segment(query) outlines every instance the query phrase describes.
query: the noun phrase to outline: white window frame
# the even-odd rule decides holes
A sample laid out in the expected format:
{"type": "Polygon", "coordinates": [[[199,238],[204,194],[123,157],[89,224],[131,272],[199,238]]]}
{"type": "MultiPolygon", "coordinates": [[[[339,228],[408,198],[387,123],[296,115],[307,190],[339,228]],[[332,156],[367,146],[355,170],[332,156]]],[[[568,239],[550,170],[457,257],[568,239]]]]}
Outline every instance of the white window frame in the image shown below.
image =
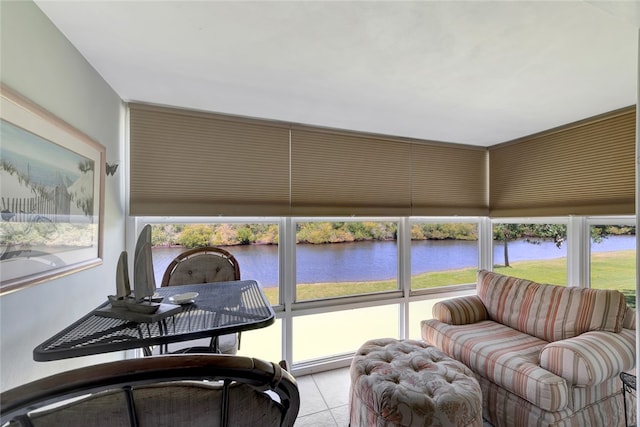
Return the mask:
{"type": "Polygon", "coordinates": [[[584,287],[591,287],[591,239],[590,228],[594,225],[624,225],[636,227],[636,243],[637,241],[637,229],[635,216],[589,216],[587,217],[582,217],[584,224],[584,232],[585,240],[582,251],[581,256],[583,256],[583,272],[584,287]]]}
{"type": "MultiPolygon", "coordinates": [[[[577,260],[574,259],[574,253],[580,249],[577,249],[583,246],[582,237],[573,235],[579,231],[575,231],[579,225],[576,220],[583,217],[514,217],[511,218],[494,218],[490,219],[491,247],[490,252],[492,257],[493,251],[493,226],[496,224],[558,224],[567,226],[567,271],[566,275],[567,281],[567,286],[577,286],[576,274],[574,270],[578,269],[578,266],[574,265],[577,260]]],[[[493,263],[491,269],[493,268],[493,263]]]]}
{"type": "MultiPolygon", "coordinates": [[[[491,267],[491,263],[487,264],[482,254],[482,250],[486,243],[487,237],[491,244],[491,233],[487,236],[486,231],[486,218],[482,217],[411,217],[407,219],[406,232],[404,236],[404,262],[406,265],[404,273],[406,278],[405,285],[405,293],[407,293],[412,297],[434,294],[441,295],[444,288],[411,289],[411,226],[414,224],[434,224],[457,223],[473,223],[477,225],[478,235],[478,258],[477,263],[478,269],[486,269],[491,267]]],[[[448,290],[459,290],[466,291],[475,287],[475,282],[466,284],[456,284],[445,287],[448,290]]]]}
{"type": "MultiPolygon", "coordinates": [[[[409,324],[409,305],[413,302],[466,295],[475,292],[475,283],[422,290],[411,291],[411,241],[410,231],[412,223],[478,223],[478,269],[493,270],[493,224],[498,223],[514,223],[563,224],[567,226],[567,286],[589,286],[590,256],[590,225],[636,225],[635,216],[569,216],[571,217],[511,218],[463,217],[265,217],[136,217],[127,222],[127,228],[134,230],[126,235],[126,247],[129,252],[134,252],[135,238],[146,223],[172,223],[195,224],[226,223],[279,224],[279,263],[278,267],[279,283],[279,304],[273,307],[277,318],[282,320],[282,355],[290,364],[293,359],[292,326],[295,316],[325,313],[393,304],[400,304],[398,337],[404,339],[410,336],[410,329],[418,326],[409,324]],[[295,231],[297,222],[346,222],[352,221],[398,222],[398,290],[372,294],[357,295],[313,301],[295,302],[296,271],[295,260],[296,240],[295,231]]],[[[292,364],[294,375],[300,375],[348,366],[353,354],[343,354],[324,358],[302,364],[292,364]]]]}

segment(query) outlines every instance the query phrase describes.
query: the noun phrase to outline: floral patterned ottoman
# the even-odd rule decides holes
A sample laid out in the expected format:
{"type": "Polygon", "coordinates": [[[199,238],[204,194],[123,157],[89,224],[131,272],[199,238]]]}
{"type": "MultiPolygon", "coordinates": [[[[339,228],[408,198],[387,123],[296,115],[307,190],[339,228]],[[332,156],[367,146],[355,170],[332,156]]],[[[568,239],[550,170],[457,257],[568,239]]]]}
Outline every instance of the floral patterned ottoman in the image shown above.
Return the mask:
{"type": "Polygon", "coordinates": [[[482,426],[482,397],[479,385],[472,373],[465,365],[447,356],[435,347],[429,345],[421,341],[384,338],[366,341],[355,354],[350,369],[351,386],[350,395],[350,427],[433,426],[482,426]]]}

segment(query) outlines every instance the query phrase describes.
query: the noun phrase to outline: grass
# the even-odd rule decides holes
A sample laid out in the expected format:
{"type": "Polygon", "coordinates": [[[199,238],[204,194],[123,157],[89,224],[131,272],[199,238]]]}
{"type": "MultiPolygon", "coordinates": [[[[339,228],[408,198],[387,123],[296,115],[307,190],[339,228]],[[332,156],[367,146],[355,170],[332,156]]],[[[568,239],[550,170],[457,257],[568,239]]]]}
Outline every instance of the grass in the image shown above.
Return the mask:
{"type": "MultiPolygon", "coordinates": [[[[630,250],[596,253],[591,255],[591,278],[592,288],[607,289],[616,289],[627,295],[628,304],[635,306],[635,250],[630,250]]],[[[349,282],[338,282],[297,285],[297,301],[313,300],[379,292],[384,291],[397,290],[397,280],[386,280],[384,281],[349,282]]],[[[503,274],[527,279],[542,283],[566,285],[566,257],[548,260],[512,262],[510,268],[498,265],[494,266],[494,271],[503,274]]],[[[475,283],[477,268],[431,272],[418,275],[412,278],[412,289],[434,288],[450,285],[468,283],[475,283]]],[[[273,305],[278,303],[278,288],[268,288],[264,291],[273,305]]]]}

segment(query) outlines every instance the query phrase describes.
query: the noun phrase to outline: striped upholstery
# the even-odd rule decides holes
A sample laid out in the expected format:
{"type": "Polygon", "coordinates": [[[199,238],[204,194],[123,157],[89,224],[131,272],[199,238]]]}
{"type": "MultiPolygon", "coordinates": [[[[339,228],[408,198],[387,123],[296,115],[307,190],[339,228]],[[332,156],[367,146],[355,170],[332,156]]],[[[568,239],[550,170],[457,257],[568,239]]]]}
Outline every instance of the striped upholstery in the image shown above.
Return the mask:
{"type": "Polygon", "coordinates": [[[445,323],[452,325],[462,325],[487,320],[488,316],[484,305],[478,296],[475,295],[464,298],[455,298],[442,301],[435,304],[433,308],[433,314],[435,318],[445,323]]]}
{"type": "Polygon", "coordinates": [[[624,295],[618,291],[545,285],[484,270],[478,273],[477,293],[487,309],[490,319],[550,342],[573,337],[585,332],[599,330],[617,332],[621,330],[626,307],[624,295]]]}
{"type": "Polygon", "coordinates": [[[620,393],[622,388],[622,383],[619,376],[615,376],[596,386],[588,387],[571,387],[572,398],[570,400],[570,409],[574,411],[579,411],[580,409],[604,400],[608,397],[620,393]]]}
{"type": "Polygon", "coordinates": [[[423,337],[425,341],[442,349],[445,353],[467,365],[477,374],[542,408],[548,411],[555,411],[563,409],[568,405],[568,388],[565,380],[538,366],[538,357],[541,351],[548,343],[492,321],[484,321],[469,325],[448,325],[432,319],[421,322],[423,337]]]}
{"type": "Polygon", "coordinates": [[[622,372],[632,369],[635,364],[635,331],[629,330],[624,330],[618,334],[599,331],[588,332],[574,338],[551,343],[544,348],[540,355],[540,366],[545,369],[566,379],[569,384],[579,386],[591,386],[599,384],[607,379],[618,375],[622,372]]]}
{"type": "MultiPolygon", "coordinates": [[[[422,338],[472,369],[482,387],[484,415],[497,427],[504,426],[594,426],[619,427],[624,421],[619,373],[635,368],[635,311],[627,308],[623,295],[616,291],[561,287],[542,284],[481,270],[478,275],[477,295],[441,301],[433,306],[433,319],[421,321],[422,338]]],[[[630,410],[636,412],[633,404],[630,410]]]]}
{"type": "Polygon", "coordinates": [[[613,380],[609,381],[615,386],[615,392],[607,395],[601,399],[595,400],[590,404],[584,405],[575,411],[568,409],[555,412],[546,411],[496,385],[485,379],[477,376],[483,395],[483,416],[491,422],[494,427],[614,427],[624,427],[624,410],[622,398],[620,381],[615,385],[613,380]]]}
{"type": "Polygon", "coordinates": [[[627,329],[631,329],[635,330],[636,328],[636,314],[635,310],[630,308],[631,307],[627,307],[625,313],[623,321],[623,328],[627,329]]]}

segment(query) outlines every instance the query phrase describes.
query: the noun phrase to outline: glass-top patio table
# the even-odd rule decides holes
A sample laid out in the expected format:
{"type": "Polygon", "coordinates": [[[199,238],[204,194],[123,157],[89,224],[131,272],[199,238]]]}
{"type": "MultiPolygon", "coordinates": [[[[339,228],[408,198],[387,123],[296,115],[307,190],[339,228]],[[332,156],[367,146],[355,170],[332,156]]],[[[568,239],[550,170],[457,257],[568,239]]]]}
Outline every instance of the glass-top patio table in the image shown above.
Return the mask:
{"type": "Polygon", "coordinates": [[[99,311],[109,311],[110,303],[106,302],[35,348],[33,352],[34,361],[48,361],[138,348],[147,349],[153,346],[161,346],[171,343],[201,338],[208,338],[265,327],[275,322],[275,314],[260,285],[254,280],[237,281],[165,287],[157,289],[157,293],[163,298],[163,304],[168,302],[170,296],[191,292],[198,292],[198,296],[193,303],[180,306],[171,310],[172,314],[153,321],[136,321],[99,315],[99,311]]]}

